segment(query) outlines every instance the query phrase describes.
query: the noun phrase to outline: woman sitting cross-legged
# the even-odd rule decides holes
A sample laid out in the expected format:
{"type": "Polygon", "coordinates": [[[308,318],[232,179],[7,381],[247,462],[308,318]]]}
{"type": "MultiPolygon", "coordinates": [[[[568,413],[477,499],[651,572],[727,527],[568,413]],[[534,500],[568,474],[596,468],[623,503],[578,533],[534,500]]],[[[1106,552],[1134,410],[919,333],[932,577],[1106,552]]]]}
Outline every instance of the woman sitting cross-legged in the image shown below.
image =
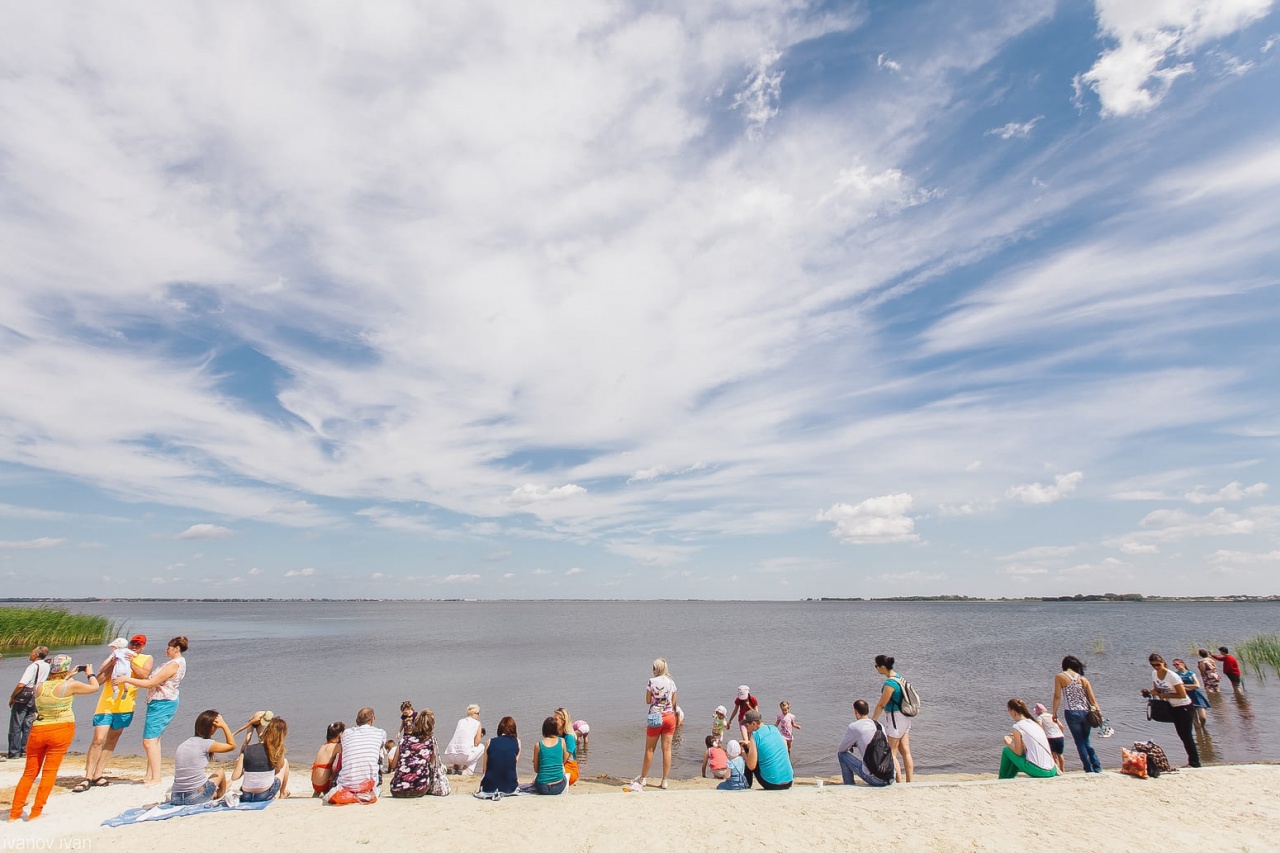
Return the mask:
{"type": "Polygon", "coordinates": [[[226,792],[228,781],[226,772],[220,768],[206,774],[207,765],[213,754],[235,751],[234,735],[218,711],[211,709],[203,712],[197,717],[194,727],[194,735],[178,746],[174,758],[174,779],[170,800],[173,805],[191,805],[203,803],[222,797],[226,792]],[[221,729],[226,742],[218,742],[212,739],[215,729],[221,729]]]}
{"type": "Polygon", "coordinates": [[[515,793],[518,786],[517,773],[517,763],[521,747],[518,739],[516,721],[510,716],[504,716],[499,722],[496,736],[490,740],[484,756],[483,775],[480,786],[481,792],[511,794],[515,793]]]}
{"type": "Polygon", "coordinates": [[[232,780],[241,779],[241,802],[260,802],[288,796],[289,764],[285,756],[286,721],[267,712],[257,712],[246,726],[249,730],[233,771],[232,780]],[[258,737],[258,743],[249,743],[255,733],[258,737]]]}
{"type": "Polygon", "coordinates": [[[1002,753],[999,775],[999,779],[1011,779],[1021,772],[1033,777],[1042,778],[1057,775],[1055,763],[1047,737],[1024,702],[1019,699],[1010,699],[1007,704],[1008,712],[1014,723],[1011,733],[1004,737],[1005,746],[1002,753]]]}
{"type": "Polygon", "coordinates": [[[390,787],[391,796],[398,798],[415,798],[427,795],[446,796],[451,792],[444,769],[437,760],[437,748],[433,733],[435,721],[433,712],[428,708],[417,712],[401,737],[390,765],[394,771],[390,787]]]}
{"type": "Polygon", "coordinates": [[[528,792],[547,795],[557,795],[564,792],[568,784],[568,778],[565,772],[564,763],[569,756],[565,740],[558,735],[558,724],[555,716],[549,716],[544,721],[542,728],[542,738],[534,744],[533,763],[537,775],[533,784],[522,788],[528,792]]]}

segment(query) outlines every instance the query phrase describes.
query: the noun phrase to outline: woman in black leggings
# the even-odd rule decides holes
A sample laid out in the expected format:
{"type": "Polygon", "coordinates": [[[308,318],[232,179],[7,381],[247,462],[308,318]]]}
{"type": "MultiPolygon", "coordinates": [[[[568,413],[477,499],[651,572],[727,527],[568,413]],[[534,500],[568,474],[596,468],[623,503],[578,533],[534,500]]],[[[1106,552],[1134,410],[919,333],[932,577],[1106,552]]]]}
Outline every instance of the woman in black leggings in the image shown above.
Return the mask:
{"type": "Polygon", "coordinates": [[[1184,746],[1191,768],[1201,766],[1194,734],[1195,709],[1183,683],[1178,674],[1167,668],[1165,661],[1159,654],[1153,653],[1148,658],[1153,670],[1151,691],[1144,690],[1142,694],[1155,698],[1167,700],[1172,708],[1175,728],[1184,746]]]}

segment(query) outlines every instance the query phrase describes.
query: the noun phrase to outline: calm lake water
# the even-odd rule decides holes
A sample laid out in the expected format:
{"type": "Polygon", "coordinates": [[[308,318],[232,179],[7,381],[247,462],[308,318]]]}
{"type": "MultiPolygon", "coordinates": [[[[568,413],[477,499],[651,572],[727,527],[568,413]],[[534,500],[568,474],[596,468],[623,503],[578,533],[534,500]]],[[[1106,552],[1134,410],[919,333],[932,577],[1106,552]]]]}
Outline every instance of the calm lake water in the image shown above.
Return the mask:
{"type": "MultiPolygon", "coordinates": [[[[197,713],[218,707],[236,729],[254,710],[269,708],[288,719],[290,755],[297,764],[309,763],[329,721],[352,721],[360,706],[372,705],[383,728],[394,729],[403,698],[436,712],[438,737],[446,741],[469,702],[478,702],[490,734],[503,714],[514,716],[527,751],[551,710],[561,705],[593,727],[583,774],[637,775],[643,750],[644,688],[654,656],[667,657],[687,719],[675,751],[675,777],[697,776],[713,708],[731,702],[737,684],[749,684],[771,723],[780,699],[787,699],[803,728],[797,733],[793,758],[798,776],[838,774],[834,752],[858,697],[874,702],[882,681],[871,665],[875,653],[890,653],[923,696],[923,709],[911,733],[918,772],[996,771],[1002,738],[1010,726],[1004,703],[1011,697],[1051,704],[1051,682],[1064,653],[1081,657],[1117,736],[1095,741],[1105,767],[1118,767],[1121,746],[1152,737],[1179,763],[1184,755],[1171,725],[1148,723],[1139,690],[1148,684],[1147,653],[1190,658],[1196,644],[1232,644],[1255,633],[1280,631],[1279,604],[750,602],[328,602],[128,603],[74,604],[75,609],[127,620],[127,632],[145,632],[159,661],[168,637],[185,633],[191,642],[179,713],[162,742],[167,755],[189,734],[197,713]]],[[[1213,697],[1207,735],[1201,735],[1201,756],[1207,761],[1280,760],[1280,683],[1246,675],[1247,700],[1227,692],[1213,697]]],[[[90,702],[77,699],[77,751],[88,744],[90,702]]],[[[123,736],[119,751],[141,753],[139,720],[123,736]]],[[[77,661],[101,663],[106,649],[71,650],[77,661]]],[[[1068,769],[1080,768],[1068,738],[1068,769]]],[[[16,668],[7,658],[2,665],[8,677],[16,668]]]]}

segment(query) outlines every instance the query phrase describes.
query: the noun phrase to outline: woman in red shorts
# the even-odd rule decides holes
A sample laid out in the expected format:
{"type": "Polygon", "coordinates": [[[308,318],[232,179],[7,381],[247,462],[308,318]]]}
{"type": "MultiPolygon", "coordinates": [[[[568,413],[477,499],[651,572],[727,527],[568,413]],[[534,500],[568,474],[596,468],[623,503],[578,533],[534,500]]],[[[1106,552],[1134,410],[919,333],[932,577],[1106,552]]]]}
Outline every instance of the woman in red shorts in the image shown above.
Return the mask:
{"type": "Polygon", "coordinates": [[[646,702],[649,712],[647,721],[646,744],[641,773],[628,787],[632,790],[643,790],[659,737],[662,741],[663,759],[663,770],[660,788],[667,789],[672,757],[672,743],[677,723],[677,705],[676,686],[670,675],[666,660],[658,657],[652,664],[653,677],[646,684],[646,702]]]}

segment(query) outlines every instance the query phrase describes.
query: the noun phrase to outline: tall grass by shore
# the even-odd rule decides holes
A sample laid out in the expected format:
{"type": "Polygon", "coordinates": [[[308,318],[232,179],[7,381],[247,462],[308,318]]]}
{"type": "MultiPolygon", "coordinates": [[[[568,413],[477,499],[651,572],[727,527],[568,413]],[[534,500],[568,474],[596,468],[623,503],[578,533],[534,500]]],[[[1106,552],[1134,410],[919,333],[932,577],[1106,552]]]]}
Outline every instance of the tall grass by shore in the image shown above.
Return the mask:
{"type": "Polygon", "coordinates": [[[1242,665],[1253,672],[1260,680],[1266,680],[1268,669],[1280,674],[1280,636],[1273,634],[1259,634],[1238,643],[1235,648],[1235,654],[1242,665]]]}
{"type": "Polygon", "coordinates": [[[72,613],[64,609],[46,608],[0,607],[0,649],[19,648],[29,649],[41,644],[51,648],[106,643],[124,624],[114,622],[103,616],[72,613]]]}

